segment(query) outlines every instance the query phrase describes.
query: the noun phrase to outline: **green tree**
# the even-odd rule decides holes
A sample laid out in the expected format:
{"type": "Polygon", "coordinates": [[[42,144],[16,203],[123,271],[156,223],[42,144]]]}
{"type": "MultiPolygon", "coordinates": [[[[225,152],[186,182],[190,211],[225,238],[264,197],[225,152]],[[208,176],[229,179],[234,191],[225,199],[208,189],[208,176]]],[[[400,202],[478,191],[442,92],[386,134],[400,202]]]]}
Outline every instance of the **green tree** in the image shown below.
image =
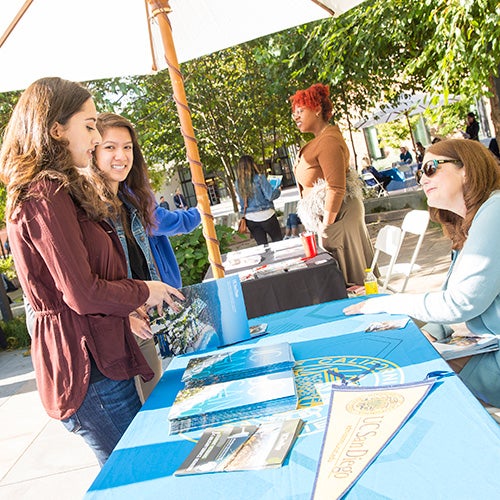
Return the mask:
{"type": "Polygon", "coordinates": [[[307,43],[308,53],[316,52],[319,59],[305,58],[301,50],[290,55],[290,61],[298,75],[310,66],[319,68],[318,78],[331,83],[333,100],[337,109],[365,112],[381,101],[393,101],[401,92],[423,90],[435,95],[459,94],[471,104],[475,98],[489,94],[492,102],[492,120],[499,135],[498,79],[500,59],[499,43],[500,29],[498,1],[492,0],[395,0],[389,2],[382,0],[367,0],[338,18],[321,21],[310,31],[307,43]]]}

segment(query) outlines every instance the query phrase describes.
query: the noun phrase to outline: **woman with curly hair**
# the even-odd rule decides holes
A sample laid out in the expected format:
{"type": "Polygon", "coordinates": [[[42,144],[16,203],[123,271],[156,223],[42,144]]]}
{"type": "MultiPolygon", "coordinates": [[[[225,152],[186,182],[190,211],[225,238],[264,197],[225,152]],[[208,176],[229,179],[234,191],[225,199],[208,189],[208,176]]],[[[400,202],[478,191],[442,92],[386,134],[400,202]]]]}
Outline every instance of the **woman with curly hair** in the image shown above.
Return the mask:
{"type": "MultiPolygon", "coordinates": [[[[452,242],[452,263],[441,291],[418,294],[399,294],[376,298],[355,304],[345,309],[346,314],[387,312],[397,314],[406,314],[427,324],[422,327],[423,332],[432,341],[449,337],[453,332],[451,325],[464,322],[467,329],[474,334],[500,334],[500,266],[498,262],[498,249],[500,245],[500,232],[498,228],[498,219],[500,212],[500,167],[487,149],[478,142],[458,139],[442,141],[431,145],[426,151],[422,168],[416,172],[417,180],[422,186],[428,199],[432,220],[442,224],[445,234],[452,242]]],[[[495,406],[500,406],[500,351],[459,358],[450,363],[470,390],[481,400],[495,406]]]]}
{"type": "Polygon", "coordinates": [[[349,151],[338,126],[329,124],[332,113],[332,104],[327,86],[318,82],[307,89],[298,91],[290,98],[292,107],[292,116],[301,133],[312,133],[315,137],[301,148],[294,170],[301,197],[298,206],[298,215],[306,228],[319,234],[321,246],[336,258],[342,271],[347,285],[362,284],[365,276],[365,268],[370,265],[373,258],[373,249],[364,220],[365,213],[358,176],[354,171],[349,169],[349,151]]]}

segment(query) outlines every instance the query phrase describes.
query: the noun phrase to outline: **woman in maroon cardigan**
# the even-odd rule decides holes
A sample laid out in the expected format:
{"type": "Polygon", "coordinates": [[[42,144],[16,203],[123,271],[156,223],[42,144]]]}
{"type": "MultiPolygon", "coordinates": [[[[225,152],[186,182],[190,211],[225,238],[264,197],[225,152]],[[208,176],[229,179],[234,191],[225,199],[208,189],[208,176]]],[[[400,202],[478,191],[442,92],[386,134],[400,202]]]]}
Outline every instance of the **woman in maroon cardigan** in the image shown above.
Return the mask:
{"type": "MultiPolygon", "coordinates": [[[[32,355],[40,397],[48,415],[63,422],[68,430],[80,434],[93,449],[102,466],[141,405],[132,379],[137,374],[149,380],[153,375],[132,335],[129,320],[131,312],[146,317],[144,308],[173,302],[170,293],[183,297],[176,290],[158,281],[151,282],[128,279],[124,254],[116,234],[104,220],[114,210],[99,187],[100,183],[87,168],[93,149],[100,140],[96,125],[97,112],[89,91],[78,84],[57,78],[45,78],[35,82],[24,92],[15,108],[6,130],[0,156],[0,179],[7,187],[6,215],[8,235],[20,283],[34,312],[32,355]]],[[[146,319],[136,333],[143,336],[152,336],[146,319]]]]}

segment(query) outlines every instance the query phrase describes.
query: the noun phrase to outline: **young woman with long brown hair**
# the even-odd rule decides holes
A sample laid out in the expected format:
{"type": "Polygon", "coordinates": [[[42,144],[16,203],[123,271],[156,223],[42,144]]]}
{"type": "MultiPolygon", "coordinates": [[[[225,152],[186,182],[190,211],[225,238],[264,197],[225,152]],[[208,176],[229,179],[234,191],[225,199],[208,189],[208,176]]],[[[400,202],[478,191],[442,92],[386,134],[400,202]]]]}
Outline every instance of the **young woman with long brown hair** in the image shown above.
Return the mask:
{"type": "Polygon", "coordinates": [[[247,222],[247,226],[252,236],[258,245],[268,243],[268,237],[274,242],[282,240],[282,235],[281,228],[274,209],[273,200],[278,198],[281,193],[281,189],[272,187],[265,175],[259,169],[250,155],[242,155],[238,161],[237,172],[236,190],[239,197],[242,215],[244,214],[247,222]]]}
{"type": "MultiPolygon", "coordinates": [[[[169,293],[182,297],[175,289],[161,282],[128,279],[124,254],[116,234],[105,219],[113,215],[116,208],[106,196],[105,185],[88,169],[94,148],[102,140],[96,128],[97,112],[90,92],[79,84],[58,78],[43,78],[30,85],[20,97],[6,129],[0,155],[0,180],[6,185],[7,197],[6,215],[8,235],[20,284],[34,312],[31,350],[39,394],[48,415],[61,421],[68,430],[82,436],[95,453],[102,466],[141,406],[133,379],[137,374],[147,380],[154,376],[131,333],[129,315],[135,312],[145,318],[145,308],[174,302],[169,293]]],[[[141,336],[152,336],[145,323],[141,336]]]]}
{"type": "MultiPolygon", "coordinates": [[[[160,280],[177,287],[181,286],[179,269],[171,246],[166,236],[192,231],[200,222],[200,214],[196,208],[171,211],[157,205],[149,179],[147,165],[141,150],[136,132],[131,122],[124,117],[113,113],[102,113],[98,115],[96,126],[102,137],[101,143],[94,150],[94,165],[105,179],[114,200],[120,208],[115,217],[110,217],[110,222],[116,229],[126,256],[128,273],[129,278],[148,280],[160,280]],[[174,279],[178,273],[179,279],[174,279]]],[[[136,337],[142,352],[155,375],[151,381],[145,381],[136,376],[137,388],[142,401],[146,401],[162,374],[162,367],[153,338],[136,337]]],[[[131,317],[132,331],[143,326],[139,319],[131,317]]]]}

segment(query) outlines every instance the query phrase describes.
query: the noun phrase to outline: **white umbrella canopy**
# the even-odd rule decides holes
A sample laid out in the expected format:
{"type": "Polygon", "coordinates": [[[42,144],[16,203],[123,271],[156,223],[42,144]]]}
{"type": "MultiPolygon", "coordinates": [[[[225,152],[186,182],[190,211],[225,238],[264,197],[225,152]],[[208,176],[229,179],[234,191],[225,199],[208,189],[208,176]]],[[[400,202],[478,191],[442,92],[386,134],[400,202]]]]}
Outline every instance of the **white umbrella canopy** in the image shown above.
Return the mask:
{"type": "Polygon", "coordinates": [[[122,76],[143,75],[168,67],[198,204],[202,217],[203,230],[214,278],[224,277],[224,273],[207,190],[181,74],[179,68],[179,63],[294,26],[333,15],[338,15],[362,2],[362,0],[255,0],[245,2],[238,0],[8,0],[0,3],[0,92],[23,89],[36,79],[46,76],[57,76],[75,81],[83,81],[122,76]]]}
{"type": "Polygon", "coordinates": [[[448,96],[447,102],[445,102],[444,96],[440,96],[435,102],[431,95],[424,93],[418,93],[414,94],[402,94],[395,104],[382,105],[369,116],[358,121],[354,126],[356,128],[365,128],[397,120],[405,116],[413,116],[422,113],[428,109],[435,108],[458,101],[460,99],[452,94],[448,96]]]}
{"type": "Polygon", "coordinates": [[[460,99],[456,96],[450,94],[446,100],[443,95],[436,99],[428,93],[416,93],[414,94],[401,94],[396,103],[392,104],[383,105],[373,112],[372,115],[359,121],[355,124],[355,128],[364,128],[390,122],[405,117],[407,122],[414,150],[416,149],[416,144],[409,117],[422,113],[428,109],[432,109],[456,102],[460,99]]]}
{"type": "MultiPolygon", "coordinates": [[[[150,47],[149,26],[152,32],[158,70],[166,67],[163,49],[157,21],[151,17],[149,3],[143,0],[4,0],[0,4],[0,37],[23,6],[28,5],[25,13],[2,45],[0,38],[0,92],[23,89],[36,79],[46,76],[57,76],[76,81],[83,81],[110,77],[152,74],[154,65],[150,47]]],[[[250,1],[232,0],[170,0],[170,6],[173,11],[169,14],[178,61],[183,62],[281,30],[330,16],[329,12],[310,0],[254,0],[250,1]]],[[[337,15],[360,3],[361,0],[324,0],[324,4],[337,15]]]]}

